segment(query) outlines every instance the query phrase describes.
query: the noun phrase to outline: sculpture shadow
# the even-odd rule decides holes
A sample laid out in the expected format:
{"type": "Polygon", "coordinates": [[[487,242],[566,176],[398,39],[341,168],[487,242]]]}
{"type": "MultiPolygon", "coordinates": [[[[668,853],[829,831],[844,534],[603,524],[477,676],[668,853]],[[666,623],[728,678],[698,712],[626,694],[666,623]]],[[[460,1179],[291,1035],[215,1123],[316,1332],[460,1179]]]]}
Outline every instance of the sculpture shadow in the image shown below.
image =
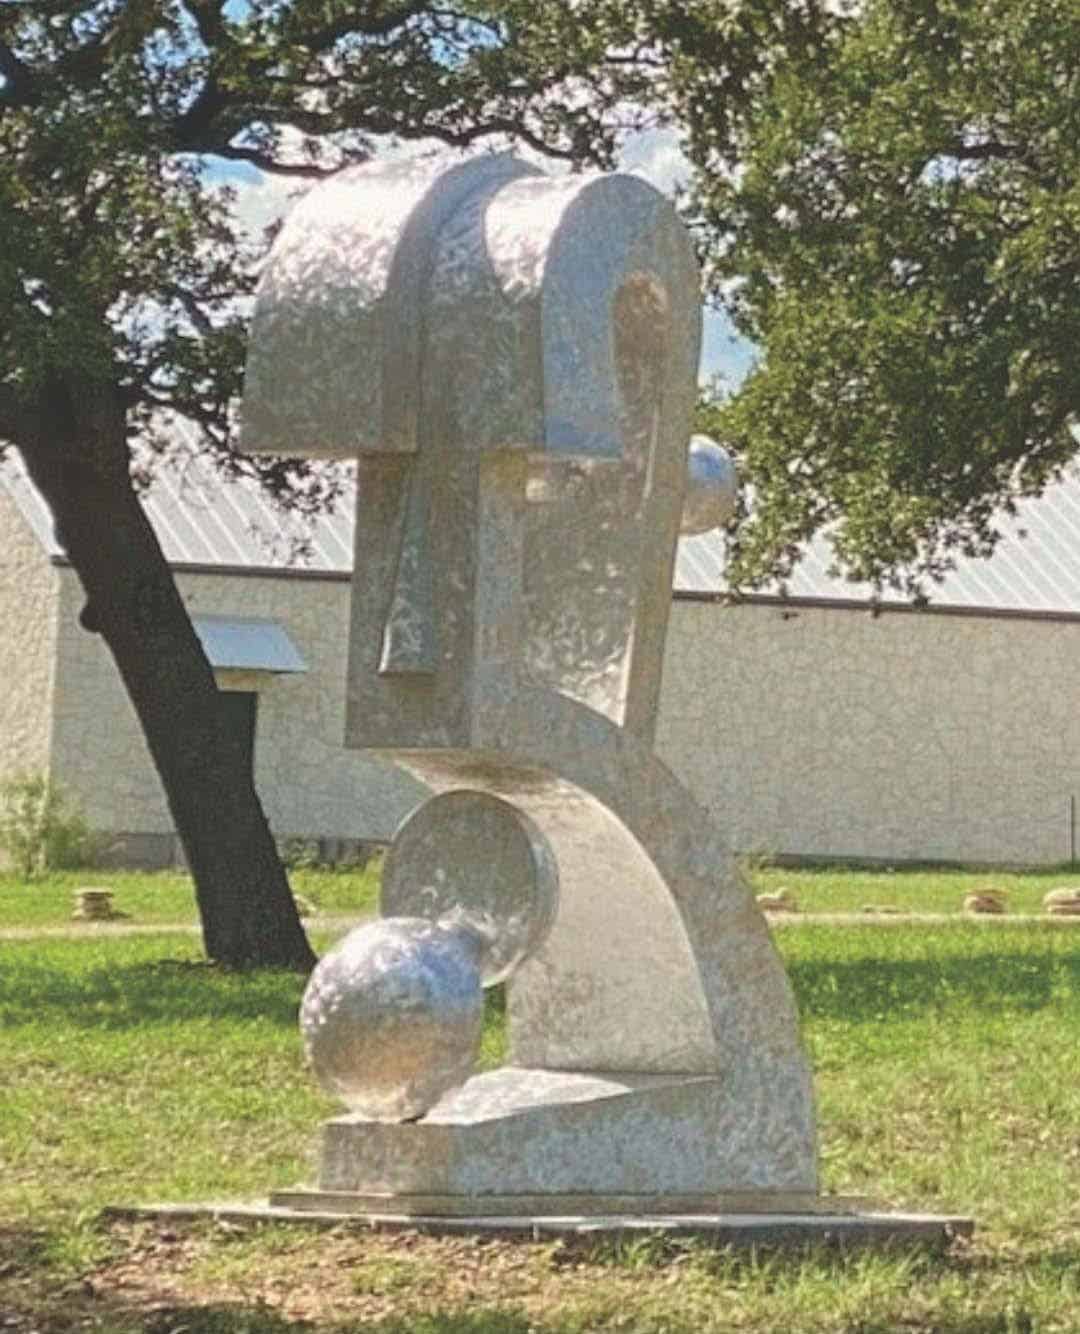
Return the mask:
{"type": "MultiPolygon", "coordinates": [[[[173,959],[98,967],[80,973],[50,962],[23,960],[16,967],[0,967],[0,1030],[53,1022],[85,1030],[116,1031],[133,1027],[146,1028],[214,1018],[268,1023],[295,1031],[298,1009],[307,978],[288,972],[228,973],[207,964],[173,959]]],[[[486,1025],[492,1061],[502,1050],[501,1033],[505,1026],[505,991],[500,985],[486,992],[486,1025]]]]}
{"type": "MultiPolygon", "coordinates": [[[[370,1319],[292,1319],[258,1299],[224,1303],[154,1302],[151,1308],[116,1293],[89,1299],[82,1295],[65,1302],[61,1294],[52,1293],[39,1305],[31,1299],[18,1311],[16,1328],[36,1328],[47,1331],[73,1328],[79,1326],[122,1330],[127,1334],[247,1334],[543,1334],[580,1334],[583,1328],[613,1328],[609,1321],[613,1313],[599,1302],[596,1312],[597,1324],[582,1323],[584,1311],[546,1315],[484,1303],[421,1314],[412,1311],[370,1319]]],[[[1023,1308],[1003,1297],[1003,1310],[959,1315],[939,1313],[927,1328],[938,1334],[1022,1334],[1040,1327],[1023,1308]]],[[[669,1334],[699,1334],[702,1312],[667,1312],[661,1326],[669,1334]]],[[[895,1334],[899,1327],[891,1315],[864,1318],[846,1328],[856,1334],[895,1334]]],[[[628,1313],[624,1298],[617,1323],[619,1328],[635,1328],[625,1323],[628,1313]]],[[[656,1328],[654,1320],[645,1315],[641,1328],[656,1328]]]]}

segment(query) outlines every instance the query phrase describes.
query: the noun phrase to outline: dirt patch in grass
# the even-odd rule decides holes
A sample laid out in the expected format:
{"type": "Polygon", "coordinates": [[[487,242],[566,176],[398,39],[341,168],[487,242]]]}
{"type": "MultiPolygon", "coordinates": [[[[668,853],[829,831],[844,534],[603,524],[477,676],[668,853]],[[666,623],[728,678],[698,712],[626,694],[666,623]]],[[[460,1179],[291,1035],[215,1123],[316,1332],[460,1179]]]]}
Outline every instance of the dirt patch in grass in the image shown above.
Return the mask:
{"type": "Polygon", "coordinates": [[[1060,1257],[1055,1276],[1051,1258],[958,1245],[948,1254],[921,1252],[740,1255],[688,1243],[664,1244],[654,1239],[590,1249],[574,1244],[369,1233],[352,1228],[320,1230],[274,1225],[111,1223],[100,1237],[109,1254],[77,1277],[46,1291],[31,1245],[0,1280],[0,1326],[14,1334],[68,1334],[88,1330],[111,1334],[399,1334],[564,1334],[624,1330],[672,1334],[735,1330],[880,1334],[901,1329],[910,1334],[999,1334],[1076,1328],[1075,1253],[1060,1257]]]}
{"type": "MultiPolygon", "coordinates": [[[[20,1254],[0,1270],[0,1327],[51,1334],[98,1328],[191,1334],[206,1329],[269,1331],[296,1326],[376,1326],[434,1315],[445,1321],[461,1310],[483,1308],[526,1319],[550,1308],[572,1309],[595,1294],[596,1269],[559,1244],[464,1238],[434,1238],[412,1233],[378,1234],[350,1229],[318,1230],[219,1224],[111,1224],[102,1230],[109,1258],[48,1291],[43,1285],[32,1239],[26,1239],[20,1254]]],[[[634,1276],[629,1272],[606,1274],[607,1301],[634,1276]]]]}

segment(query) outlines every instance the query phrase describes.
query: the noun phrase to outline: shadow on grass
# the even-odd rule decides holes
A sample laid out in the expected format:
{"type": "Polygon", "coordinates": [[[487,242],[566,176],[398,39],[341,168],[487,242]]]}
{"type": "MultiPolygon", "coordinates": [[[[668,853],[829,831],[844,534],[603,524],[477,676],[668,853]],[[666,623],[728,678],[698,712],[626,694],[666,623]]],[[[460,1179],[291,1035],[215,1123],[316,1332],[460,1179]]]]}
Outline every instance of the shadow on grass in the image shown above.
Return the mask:
{"type": "MultiPolygon", "coordinates": [[[[276,972],[229,973],[198,962],[164,960],[99,967],[80,972],[46,962],[23,960],[17,968],[0,968],[0,1029],[54,1022],[69,1027],[107,1031],[212,1018],[260,1021],[295,1029],[299,1003],[307,980],[295,974],[276,972]]],[[[500,986],[485,993],[487,1026],[499,1028],[505,1024],[505,996],[500,986]]]]}
{"type": "MultiPolygon", "coordinates": [[[[73,1307],[20,1311],[12,1328],[31,1327],[41,1334],[66,1334],[74,1328],[106,1328],[113,1334],[258,1334],[434,1334],[581,1334],[583,1329],[663,1330],[665,1334],[701,1334],[701,1313],[645,1317],[639,1325],[628,1321],[625,1309],[614,1320],[603,1317],[582,1325],[582,1313],[546,1316],[492,1306],[368,1319],[357,1317],[342,1320],[292,1319],[263,1304],[162,1305],[152,1310],[140,1310],[115,1302],[99,1302],[73,1307]]],[[[1032,1334],[1040,1326],[1022,1308],[1003,1312],[952,1317],[938,1315],[926,1324],[907,1321],[902,1327],[912,1334],[1032,1334]]],[[[846,1334],[898,1334],[896,1321],[870,1319],[845,1327],[846,1334]]],[[[710,1321],[708,1328],[715,1330],[727,1327],[710,1321]]]]}
{"type": "Polygon", "coordinates": [[[787,963],[801,1015],[807,1018],[839,1019],[855,1022],[912,1016],[951,1006],[1000,1008],[1005,1004],[1010,1011],[1037,1011],[1067,995],[1080,1001],[1080,951],[1038,954],[1001,948],[966,957],[948,954],[937,958],[903,959],[866,957],[855,960],[819,959],[793,959],[787,963]]]}
{"type": "MultiPolygon", "coordinates": [[[[378,1334],[574,1334],[618,1328],[645,1334],[691,1334],[726,1329],[724,1293],[756,1289],[763,1303],[745,1308],[740,1326],[760,1330],[777,1328],[768,1295],[810,1270],[818,1290],[805,1312],[781,1300],[787,1330],[821,1329],[821,1290],[846,1291],[851,1281],[864,1288],[873,1278],[879,1254],[841,1249],[748,1252],[706,1249],[688,1242],[615,1258],[618,1269],[630,1258],[637,1277],[648,1280],[689,1273],[681,1262],[692,1261],[691,1269],[708,1272],[716,1282],[713,1298],[682,1303],[677,1289],[657,1306],[655,1282],[643,1292],[640,1308],[628,1274],[613,1275],[610,1285],[599,1275],[593,1285],[594,1301],[570,1291],[568,1309],[560,1309],[560,1288],[553,1287],[547,1308],[530,1310],[478,1294],[472,1301],[433,1292],[428,1310],[417,1307],[415,1290],[397,1312],[346,1312],[330,1303],[306,1316],[286,1314],[257,1294],[238,1300],[206,1300],[169,1291],[169,1266],[159,1259],[135,1289],[102,1283],[94,1269],[58,1282],[41,1260],[44,1237],[30,1230],[0,1227],[0,1249],[17,1264],[0,1265],[0,1325],[16,1334],[66,1334],[86,1328],[116,1334],[378,1334]],[[160,1288],[152,1281],[155,1271],[164,1282],[160,1288]]],[[[953,1251],[903,1249],[911,1292],[923,1294],[916,1314],[897,1315],[895,1285],[886,1284],[880,1317],[870,1314],[827,1326],[841,1334],[957,1334],[1030,1334],[1043,1327],[1024,1301],[1031,1281],[1074,1274],[1079,1256],[1075,1247],[1036,1256],[971,1252],[963,1247],[953,1251]],[[972,1304],[985,1309],[950,1310],[950,1275],[969,1283],[972,1304]],[[991,1277],[1000,1280],[984,1304],[977,1295],[991,1277]]],[[[574,1269],[603,1250],[594,1245],[573,1248],[562,1258],[574,1269]]],[[[252,1256],[253,1273],[258,1273],[258,1256],[252,1256]]]]}
{"type": "Polygon", "coordinates": [[[47,1263],[48,1233],[34,1228],[0,1224],[0,1277],[17,1272],[25,1273],[47,1263]]]}
{"type": "Polygon", "coordinates": [[[16,964],[0,969],[0,1028],[55,1021],[67,1027],[109,1030],[214,1017],[236,1020],[258,1020],[294,1028],[305,979],[290,973],[229,974],[207,965],[182,961],[157,960],[95,967],[77,971],[58,963],[23,958],[16,964]]]}

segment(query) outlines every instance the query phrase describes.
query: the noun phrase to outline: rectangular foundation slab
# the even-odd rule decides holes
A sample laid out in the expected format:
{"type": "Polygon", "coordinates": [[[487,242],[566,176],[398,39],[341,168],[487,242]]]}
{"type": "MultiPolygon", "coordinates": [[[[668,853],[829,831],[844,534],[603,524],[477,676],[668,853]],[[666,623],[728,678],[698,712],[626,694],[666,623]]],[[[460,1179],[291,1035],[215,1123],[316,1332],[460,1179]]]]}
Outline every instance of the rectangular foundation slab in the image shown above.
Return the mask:
{"type": "Polygon", "coordinates": [[[788,1214],[793,1215],[848,1214],[875,1208],[873,1202],[865,1198],[823,1197],[801,1192],[725,1192],[721,1194],[539,1194],[441,1195],[344,1192],[301,1188],[272,1192],[269,1205],[304,1212],[370,1216],[389,1215],[408,1217],[548,1217],[625,1215],[630,1216],[709,1216],[721,1214],[788,1214]]]}
{"type": "Polygon", "coordinates": [[[845,1248],[912,1246],[946,1247],[956,1239],[970,1237],[975,1227],[971,1217],[896,1211],[828,1212],[828,1197],[823,1197],[820,1213],[726,1213],[669,1215],[631,1214],[544,1216],[474,1216],[438,1217],[291,1208],[266,1202],[215,1202],[184,1204],[163,1204],[105,1209],[106,1216],[125,1219],[153,1218],[164,1221],[210,1218],[235,1223],[281,1222],[319,1226],[351,1225],[378,1231],[411,1231],[434,1235],[479,1235],[535,1240],[556,1239],[584,1242],[616,1237],[654,1235],[699,1239],[715,1246],[751,1249],[760,1247],[803,1248],[822,1246],[845,1248]]]}

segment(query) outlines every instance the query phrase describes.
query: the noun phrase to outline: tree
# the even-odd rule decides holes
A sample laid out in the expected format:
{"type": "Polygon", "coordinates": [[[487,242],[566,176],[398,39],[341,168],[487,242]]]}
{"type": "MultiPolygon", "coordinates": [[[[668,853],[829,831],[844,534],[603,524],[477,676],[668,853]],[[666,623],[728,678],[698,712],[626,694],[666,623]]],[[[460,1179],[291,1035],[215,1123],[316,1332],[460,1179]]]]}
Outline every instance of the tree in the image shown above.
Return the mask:
{"type": "Polygon", "coordinates": [[[785,575],[812,534],[827,531],[841,568],[854,576],[917,595],[959,555],[987,555],[996,541],[995,516],[1056,477],[1078,447],[1072,429],[1080,404],[1080,13],[1074,0],[866,0],[850,5],[747,0],[734,10],[744,33],[757,32],[758,48],[740,65],[719,66],[709,53],[718,25],[703,5],[675,39],[671,93],[697,174],[689,210],[699,231],[709,291],[760,350],[760,360],[738,392],[706,410],[707,427],[733,446],[754,501],[734,534],[731,572],[737,585],[785,575]],[[718,83],[734,78],[738,95],[717,99],[718,83]]]}
{"type": "Polygon", "coordinates": [[[308,968],[313,961],[250,776],[223,744],[214,679],[132,484],[131,438],[153,435],[154,414],[174,410],[198,422],[223,468],[256,473],[289,504],[316,507],[328,498],[318,471],[297,463],[254,464],[228,451],[246,333],[244,299],[252,292],[258,253],[234,218],[221,166],[257,168],[307,180],[371,154],[375,136],[433,137],[462,146],[499,131],[574,160],[609,155],[623,95],[635,86],[633,51],[605,55],[567,11],[545,26],[542,7],[518,3],[438,5],[384,0],[17,0],[0,6],[0,438],[16,447],[48,507],[87,597],[81,622],[106,641],[136,709],[193,874],[208,956],[227,965],[308,968]]]}

